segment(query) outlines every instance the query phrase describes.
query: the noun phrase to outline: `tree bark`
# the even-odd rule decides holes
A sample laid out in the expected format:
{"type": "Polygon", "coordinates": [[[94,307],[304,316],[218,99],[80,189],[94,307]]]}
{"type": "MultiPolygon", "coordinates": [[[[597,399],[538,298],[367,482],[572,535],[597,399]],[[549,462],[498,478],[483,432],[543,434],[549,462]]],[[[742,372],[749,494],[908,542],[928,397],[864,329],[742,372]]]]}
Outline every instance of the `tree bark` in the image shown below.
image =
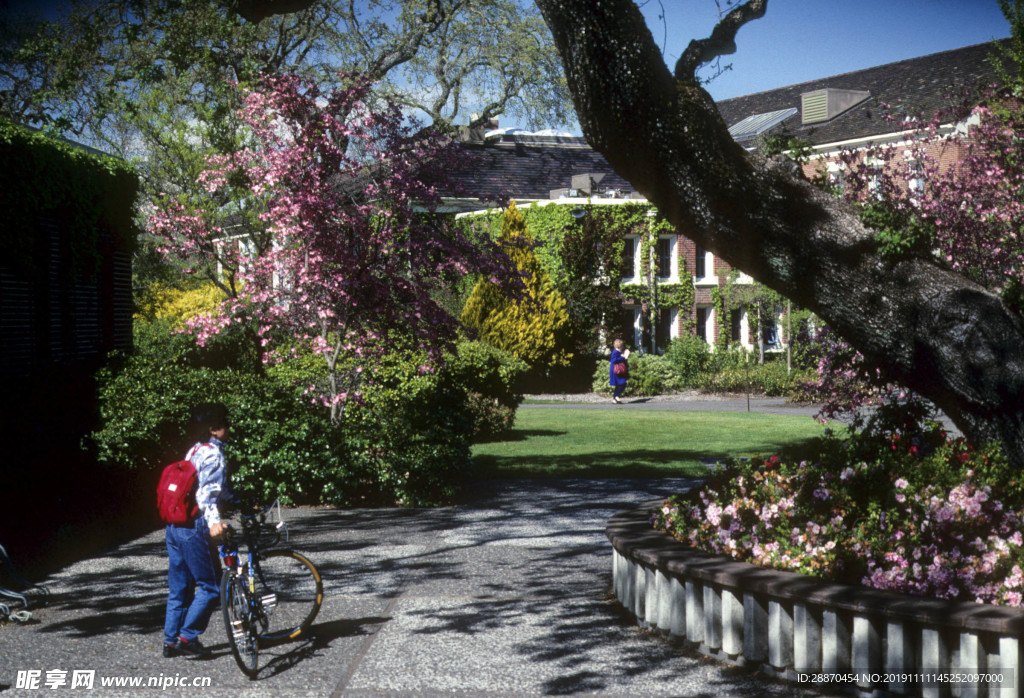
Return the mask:
{"type": "MultiPolygon", "coordinates": [[[[894,379],[930,399],[975,443],[997,439],[1013,463],[1024,466],[1024,321],[997,296],[928,259],[890,261],[879,255],[872,235],[852,207],[816,189],[801,177],[796,166],[783,158],[767,159],[748,154],[732,141],[712,99],[694,80],[695,59],[680,60],[675,76],[668,70],[639,10],[631,0],[537,0],[561,54],[583,133],[595,148],[684,234],[751,276],[819,315],[868,359],[894,379]]],[[[742,22],[730,12],[733,24],[696,47],[701,62],[728,51],[742,22]]],[[[737,9],[754,19],[767,0],[752,0],[737,9]]]]}

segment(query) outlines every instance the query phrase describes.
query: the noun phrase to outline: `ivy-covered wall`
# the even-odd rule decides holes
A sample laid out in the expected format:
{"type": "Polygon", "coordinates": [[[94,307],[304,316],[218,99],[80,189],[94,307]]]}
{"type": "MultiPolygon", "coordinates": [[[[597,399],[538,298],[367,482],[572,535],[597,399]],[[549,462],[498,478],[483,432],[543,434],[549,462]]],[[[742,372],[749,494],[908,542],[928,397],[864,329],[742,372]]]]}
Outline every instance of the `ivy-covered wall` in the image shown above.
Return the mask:
{"type": "MultiPolygon", "coordinates": [[[[623,304],[643,306],[645,345],[649,347],[649,337],[661,309],[677,309],[680,322],[687,322],[693,313],[694,291],[692,276],[680,255],[678,279],[668,283],[657,279],[654,255],[656,242],[661,235],[678,235],[677,231],[648,203],[622,202],[582,205],[571,203],[527,204],[518,209],[538,244],[536,255],[559,291],[566,299],[577,323],[578,332],[586,336],[587,349],[592,352],[601,349],[600,336],[607,341],[621,334],[620,322],[623,304]],[[636,254],[639,259],[639,275],[635,283],[623,284],[623,262],[627,235],[639,238],[636,254]]],[[[497,235],[500,230],[502,211],[493,210],[461,219],[478,234],[497,235]]]]}
{"type": "Polygon", "coordinates": [[[0,258],[0,284],[3,290],[0,311],[5,340],[0,347],[0,376],[24,376],[48,372],[51,364],[69,364],[101,358],[114,348],[130,348],[131,336],[130,260],[136,234],[133,218],[139,182],[131,167],[117,159],[93,154],[70,144],[0,120],[0,208],[4,213],[2,225],[5,248],[0,258]]]}
{"type": "MultiPolygon", "coordinates": [[[[760,318],[776,315],[784,300],[761,284],[738,281],[738,273],[717,257],[711,274],[717,284],[694,286],[693,267],[699,247],[677,232],[648,202],[531,203],[518,208],[538,246],[535,254],[566,301],[577,325],[577,332],[585,337],[578,348],[582,353],[602,351],[601,337],[609,340],[624,333],[620,324],[623,306],[641,307],[643,333],[639,343],[648,351],[661,310],[677,309],[678,333],[694,332],[697,304],[710,306],[714,312],[708,339],[719,350],[733,345],[731,316],[734,311],[746,310],[750,339],[756,348],[760,318]],[[667,282],[656,275],[656,246],[658,237],[677,234],[676,254],[679,273],[667,282]],[[624,283],[623,264],[627,236],[636,236],[637,276],[630,275],[630,283],[624,283]]],[[[479,235],[498,236],[503,211],[495,209],[460,219],[479,235]]]]}
{"type": "Polygon", "coordinates": [[[20,531],[18,538],[1,540],[10,549],[42,550],[58,538],[72,536],[83,516],[113,518],[128,500],[115,494],[122,484],[118,474],[102,472],[81,448],[81,437],[93,427],[96,399],[93,372],[113,349],[130,349],[132,340],[131,259],[136,233],[133,222],[139,183],[130,165],[0,120],[0,202],[3,251],[0,257],[0,382],[5,401],[0,416],[10,437],[3,442],[11,497],[0,513],[0,532],[20,531]]]}

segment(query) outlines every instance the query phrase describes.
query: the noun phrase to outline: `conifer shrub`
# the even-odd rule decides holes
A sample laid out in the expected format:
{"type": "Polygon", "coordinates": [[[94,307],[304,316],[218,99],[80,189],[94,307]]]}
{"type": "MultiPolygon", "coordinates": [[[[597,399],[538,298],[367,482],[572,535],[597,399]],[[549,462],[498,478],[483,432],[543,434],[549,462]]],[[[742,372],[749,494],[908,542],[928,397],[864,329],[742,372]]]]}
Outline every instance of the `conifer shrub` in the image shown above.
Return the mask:
{"type": "Polygon", "coordinates": [[[520,358],[535,369],[568,365],[573,356],[571,323],[565,300],[554,288],[547,273],[543,269],[534,253],[535,243],[513,201],[504,214],[499,242],[513,260],[523,283],[521,297],[511,298],[487,279],[481,279],[471,293],[464,306],[461,318],[464,325],[476,331],[480,340],[520,358]]]}

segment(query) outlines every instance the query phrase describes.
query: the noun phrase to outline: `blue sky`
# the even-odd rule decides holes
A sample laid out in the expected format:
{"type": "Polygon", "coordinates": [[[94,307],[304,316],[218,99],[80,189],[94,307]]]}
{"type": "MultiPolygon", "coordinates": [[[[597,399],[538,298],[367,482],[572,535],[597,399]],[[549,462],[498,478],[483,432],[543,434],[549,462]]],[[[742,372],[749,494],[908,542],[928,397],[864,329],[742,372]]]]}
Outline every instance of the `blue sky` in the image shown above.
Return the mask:
{"type": "MultiPolygon", "coordinates": [[[[738,52],[722,59],[723,64],[731,63],[733,68],[706,86],[715,100],[724,99],[974,44],[1008,36],[1010,30],[996,0],[769,0],[767,16],[743,26],[737,37],[738,52]]],[[[656,41],[663,47],[667,62],[671,67],[691,39],[708,36],[718,18],[715,0],[636,0],[646,17],[656,41]]],[[[0,0],[0,8],[39,9],[65,3],[59,0],[0,0]]]]}
{"type": "MultiPolygon", "coordinates": [[[[1009,36],[1009,26],[996,0],[769,0],[766,16],[743,27],[737,37],[737,53],[723,59],[722,63],[732,63],[733,69],[716,79],[707,88],[715,100],[724,99],[979,43],[1009,36]]],[[[711,0],[638,0],[657,43],[662,46],[670,67],[691,39],[708,36],[717,18],[715,3],[711,0]],[[665,11],[668,45],[664,41],[666,27],[657,16],[665,11]]]]}

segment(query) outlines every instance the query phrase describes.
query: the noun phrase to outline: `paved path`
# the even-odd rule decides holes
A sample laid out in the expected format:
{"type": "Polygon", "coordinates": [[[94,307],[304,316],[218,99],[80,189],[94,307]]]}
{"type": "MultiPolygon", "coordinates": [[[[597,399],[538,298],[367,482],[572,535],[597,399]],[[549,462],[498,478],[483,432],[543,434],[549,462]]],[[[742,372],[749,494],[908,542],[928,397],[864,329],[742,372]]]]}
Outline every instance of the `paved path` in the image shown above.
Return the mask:
{"type": "Polygon", "coordinates": [[[623,398],[621,404],[614,404],[610,398],[595,399],[595,396],[587,395],[585,401],[574,401],[572,396],[568,396],[562,401],[561,396],[536,396],[544,402],[531,401],[521,405],[519,409],[545,409],[560,408],[676,411],[749,412],[780,415],[802,415],[812,417],[820,411],[820,405],[790,403],[784,398],[750,397],[735,397],[663,396],[648,398],[633,397],[623,398]]]}
{"type": "Polygon", "coordinates": [[[816,695],[702,658],[636,626],[609,595],[611,551],[603,532],[606,520],[617,510],[688,487],[686,479],[493,481],[476,483],[460,505],[435,510],[357,510],[303,509],[285,512],[297,546],[315,561],[325,577],[326,601],[308,639],[275,648],[271,663],[255,682],[247,680],[233,664],[218,613],[204,639],[216,655],[207,662],[160,657],[163,606],[166,590],[162,532],[157,531],[126,544],[101,557],[76,563],[47,579],[54,601],[36,613],[33,625],[0,625],[0,692],[9,695],[50,695],[57,691],[16,689],[18,671],[58,671],[95,670],[94,690],[65,691],[77,695],[288,696],[519,696],[584,694],[602,696],[777,696],[816,695]],[[209,678],[209,688],[112,690],[99,685],[112,677],[186,681],[209,678]]]}

